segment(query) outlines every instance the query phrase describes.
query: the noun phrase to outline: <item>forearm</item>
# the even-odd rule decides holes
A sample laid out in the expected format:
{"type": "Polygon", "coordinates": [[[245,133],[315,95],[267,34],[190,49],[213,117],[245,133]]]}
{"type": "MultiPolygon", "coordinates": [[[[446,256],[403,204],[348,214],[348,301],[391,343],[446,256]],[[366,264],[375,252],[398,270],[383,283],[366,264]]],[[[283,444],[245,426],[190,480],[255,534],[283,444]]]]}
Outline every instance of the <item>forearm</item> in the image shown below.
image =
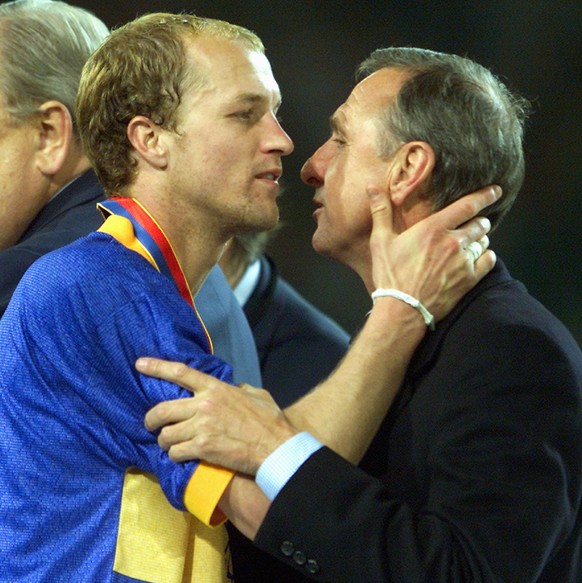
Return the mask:
{"type": "Polygon", "coordinates": [[[308,431],[342,456],[353,463],[358,463],[367,448],[398,391],[412,354],[424,335],[426,327],[418,312],[400,301],[392,298],[383,298],[376,303],[363,328],[348,353],[334,373],[314,390],[285,410],[285,415],[298,430],[308,431]]]}
{"type": "MultiPolygon", "coordinates": [[[[332,376],[300,400],[286,409],[285,414],[297,429],[309,431],[327,445],[352,463],[357,463],[362,457],[399,389],[411,356],[425,333],[426,326],[416,311],[398,300],[387,298],[377,302],[351,349],[332,376]]],[[[220,507],[239,530],[249,538],[254,539],[271,503],[260,490],[252,478],[237,473],[221,499],[220,507]]]]}
{"type": "MultiPolygon", "coordinates": [[[[312,392],[288,408],[284,416],[270,396],[250,387],[243,386],[237,391],[222,383],[178,364],[142,358],[135,364],[140,372],[176,383],[197,394],[189,403],[161,403],[148,412],[145,423],[151,431],[164,427],[159,436],[159,443],[175,461],[198,458],[253,474],[272,451],[299,431],[309,431],[350,461],[359,460],[400,387],[410,358],[427,329],[419,311],[398,299],[383,296],[377,302],[362,331],[338,369],[312,392]]],[[[469,220],[482,208],[496,200],[490,188],[462,199],[415,225],[395,238],[392,227],[390,205],[386,196],[377,195],[371,198],[373,226],[370,242],[373,272],[367,288],[396,289],[416,297],[437,320],[449,313],[459,298],[489,271],[495,263],[494,255],[488,250],[476,261],[464,251],[471,242],[482,239],[489,229],[488,220],[469,220]]]]}
{"type": "Polygon", "coordinates": [[[270,502],[255,483],[254,478],[241,474],[236,474],[225,491],[219,503],[219,507],[239,531],[252,540],[254,540],[256,534],[270,506],[270,502]]]}

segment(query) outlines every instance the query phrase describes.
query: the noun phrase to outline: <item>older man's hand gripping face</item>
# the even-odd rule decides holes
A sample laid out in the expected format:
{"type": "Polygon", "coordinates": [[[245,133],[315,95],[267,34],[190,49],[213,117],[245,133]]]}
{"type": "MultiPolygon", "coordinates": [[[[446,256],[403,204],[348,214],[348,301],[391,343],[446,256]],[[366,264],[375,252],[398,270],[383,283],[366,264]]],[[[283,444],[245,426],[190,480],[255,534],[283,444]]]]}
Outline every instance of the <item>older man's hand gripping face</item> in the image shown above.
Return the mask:
{"type": "MultiPolygon", "coordinates": [[[[310,419],[292,416],[293,422],[278,407],[267,391],[246,385],[236,388],[183,365],[152,358],[141,358],[135,365],[140,372],[175,383],[194,393],[196,398],[161,403],[149,411],[146,417],[146,425],[152,432],[160,429],[159,444],[176,461],[198,458],[248,474],[255,474],[264,459],[281,444],[300,430],[310,430],[324,440],[334,431],[332,422],[315,428],[310,419]]],[[[395,237],[391,228],[391,217],[385,194],[372,186],[369,190],[373,225],[371,244],[374,284],[381,288],[397,288],[419,299],[438,320],[444,317],[462,296],[490,271],[496,262],[494,252],[486,250],[489,222],[474,216],[500,196],[499,189],[487,188],[467,196],[395,237]],[[478,258],[467,252],[467,246],[480,240],[484,253],[478,258]]],[[[342,380],[341,369],[361,366],[361,370],[349,370],[347,376],[368,374],[369,363],[359,365],[348,357],[333,376],[322,384],[334,387],[334,377],[342,380]]],[[[399,382],[386,385],[388,406],[398,390],[399,382]]],[[[419,327],[416,343],[422,338],[425,329],[423,325],[419,327]]],[[[353,346],[356,350],[362,335],[367,334],[365,329],[353,346]]],[[[362,437],[362,449],[371,436],[362,437]]],[[[385,358],[386,353],[378,350],[378,358],[385,358]]],[[[398,302],[393,298],[385,298],[384,302],[398,302]]],[[[337,386],[337,393],[341,395],[342,387],[337,386]]],[[[412,353],[413,346],[403,349],[412,353]]],[[[324,421],[324,416],[311,418],[324,421]]],[[[370,319],[376,317],[373,310],[370,319]]]]}

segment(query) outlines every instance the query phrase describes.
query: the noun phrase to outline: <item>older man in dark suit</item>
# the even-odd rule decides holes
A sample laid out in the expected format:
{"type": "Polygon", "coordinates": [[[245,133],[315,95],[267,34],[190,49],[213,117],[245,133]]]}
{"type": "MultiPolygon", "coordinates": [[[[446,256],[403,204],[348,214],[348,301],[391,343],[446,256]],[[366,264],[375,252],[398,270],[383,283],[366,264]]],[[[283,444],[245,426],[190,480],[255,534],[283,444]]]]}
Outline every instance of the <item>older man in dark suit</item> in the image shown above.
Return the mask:
{"type": "MultiPolygon", "coordinates": [[[[368,429],[358,415],[317,423],[328,406],[339,417],[347,407],[352,385],[344,384],[344,394],[325,401],[307,424],[290,409],[284,411],[295,427],[295,435],[287,440],[291,425],[261,391],[237,391],[171,364],[145,361],[141,369],[180,383],[197,392],[186,420],[167,402],[147,415],[151,429],[176,420],[178,424],[163,429],[159,442],[180,460],[192,456],[206,458],[257,475],[257,483],[272,502],[265,517],[255,512],[253,528],[245,528],[259,546],[317,580],[340,582],[460,583],[464,582],[577,583],[582,579],[582,352],[568,330],[512,278],[501,261],[422,342],[414,353],[401,387],[358,469],[331,450],[355,462],[360,458],[340,441],[346,432],[353,440],[368,429]],[[307,428],[331,448],[324,447],[300,430],[307,428]]],[[[394,289],[376,289],[370,251],[370,218],[363,192],[370,181],[388,195],[394,233],[407,233],[478,184],[498,183],[505,195],[484,212],[496,225],[514,201],[523,179],[522,133],[527,103],[512,94],[489,71],[467,59],[419,49],[386,49],[375,52],[360,68],[363,79],[332,117],[332,136],[306,163],[301,176],[315,188],[317,229],[313,239],[315,249],[352,267],[363,279],[377,304],[387,296],[408,302],[430,324],[429,314],[414,300],[394,289]]],[[[393,352],[374,362],[377,375],[394,360],[393,352]]],[[[379,406],[373,393],[366,393],[370,412],[379,406]]]]}

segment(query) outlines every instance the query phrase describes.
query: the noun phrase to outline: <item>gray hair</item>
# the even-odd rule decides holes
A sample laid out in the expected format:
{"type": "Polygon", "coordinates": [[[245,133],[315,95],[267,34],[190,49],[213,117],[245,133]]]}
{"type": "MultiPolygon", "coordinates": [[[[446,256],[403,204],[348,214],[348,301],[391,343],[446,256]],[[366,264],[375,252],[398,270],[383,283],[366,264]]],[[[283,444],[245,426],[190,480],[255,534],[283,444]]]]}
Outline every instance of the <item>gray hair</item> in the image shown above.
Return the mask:
{"type": "Polygon", "coordinates": [[[358,68],[358,78],[362,79],[383,68],[396,68],[410,73],[393,102],[384,111],[379,121],[386,132],[379,145],[381,154],[388,157],[403,143],[417,140],[427,142],[434,149],[436,160],[427,197],[432,202],[433,211],[441,209],[467,193],[489,184],[499,184],[505,192],[499,201],[484,211],[495,227],[515,201],[524,177],[523,131],[530,106],[526,100],[511,93],[505,85],[486,68],[464,57],[416,48],[386,48],[374,51],[358,68]]]}
{"type": "Polygon", "coordinates": [[[18,0],[0,5],[0,57],[2,64],[0,71],[0,94],[5,101],[8,113],[17,121],[23,120],[35,112],[42,103],[56,99],[67,107],[74,121],[75,117],[75,101],[83,66],[91,54],[98,48],[109,32],[107,26],[95,16],[86,10],[59,1],[43,0],[18,0]]]}

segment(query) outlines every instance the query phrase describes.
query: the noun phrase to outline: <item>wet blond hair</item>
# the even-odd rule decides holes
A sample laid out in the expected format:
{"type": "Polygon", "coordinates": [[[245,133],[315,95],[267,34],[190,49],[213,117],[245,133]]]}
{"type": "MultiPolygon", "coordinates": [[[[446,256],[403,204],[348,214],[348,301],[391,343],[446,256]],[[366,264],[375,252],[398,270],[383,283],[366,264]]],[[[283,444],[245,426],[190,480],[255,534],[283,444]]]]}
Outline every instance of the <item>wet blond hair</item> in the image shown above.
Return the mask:
{"type": "Polygon", "coordinates": [[[204,86],[204,72],[187,66],[185,40],[204,36],[242,43],[254,51],[264,53],[263,43],[254,33],[242,27],[223,21],[184,14],[155,13],[143,16],[113,31],[107,40],[91,57],[84,68],[77,100],[77,121],[84,148],[106,192],[120,194],[132,183],[136,164],[127,135],[127,124],[137,115],[145,116],[164,129],[176,131],[177,111],[186,89],[204,86]]]}

